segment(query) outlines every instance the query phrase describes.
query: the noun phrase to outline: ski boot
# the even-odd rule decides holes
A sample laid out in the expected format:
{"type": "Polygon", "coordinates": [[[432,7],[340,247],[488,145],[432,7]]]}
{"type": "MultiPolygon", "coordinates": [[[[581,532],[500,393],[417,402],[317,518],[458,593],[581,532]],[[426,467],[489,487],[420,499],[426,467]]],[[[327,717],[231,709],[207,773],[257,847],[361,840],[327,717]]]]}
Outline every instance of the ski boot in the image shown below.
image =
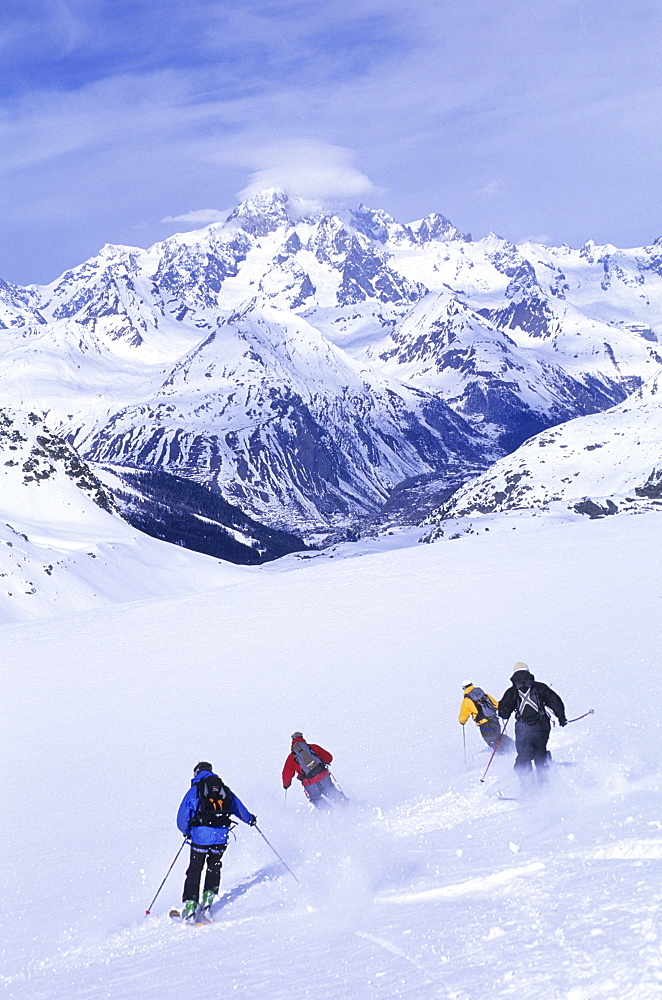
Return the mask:
{"type": "Polygon", "coordinates": [[[196,900],[185,900],[181,912],[181,919],[184,921],[194,921],[198,905],[196,900]]]}
{"type": "Polygon", "coordinates": [[[211,914],[211,908],[217,894],[212,890],[206,890],[203,892],[202,905],[202,913],[203,919],[210,921],[214,919],[211,914]]]}

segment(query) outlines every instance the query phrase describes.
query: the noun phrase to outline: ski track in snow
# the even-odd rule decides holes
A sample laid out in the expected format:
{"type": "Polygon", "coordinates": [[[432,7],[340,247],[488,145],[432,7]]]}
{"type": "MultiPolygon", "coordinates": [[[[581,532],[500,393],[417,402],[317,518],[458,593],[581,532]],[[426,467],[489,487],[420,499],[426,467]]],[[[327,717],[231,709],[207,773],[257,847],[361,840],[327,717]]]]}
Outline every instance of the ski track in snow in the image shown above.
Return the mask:
{"type": "Polygon", "coordinates": [[[2,628],[5,684],[1,703],[3,816],[0,994],[19,1000],[180,1000],[181,996],[333,1000],[475,1000],[489,995],[500,1000],[656,1000],[662,993],[659,723],[652,712],[662,590],[660,516],[652,514],[491,538],[470,538],[349,559],[318,560],[288,572],[273,570],[211,593],[164,602],[154,601],[2,628]],[[457,715],[466,671],[498,698],[518,657],[561,693],[571,717],[593,706],[597,714],[551,734],[553,756],[577,766],[552,768],[548,786],[529,799],[500,802],[496,793],[518,794],[511,758],[496,758],[482,784],[486,762],[476,730],[467,728],[468,763],[464,765],[457,715]],[[180,897],[185,862],[182,856],[148,919],[142,915],[180,844],[173,820],[196,759],[211,758],[302,882],[298,887],[255,832],[240,824],[224,861],[222,890],[230,896],[209,927],[191,928],[169,921],[167,911],[180,897]],[[353,805],[326,816],[309,811],[298,788],[291,789],[285,811],[278,774],[297,726],[335,753],[334,771],[353,805]]]}

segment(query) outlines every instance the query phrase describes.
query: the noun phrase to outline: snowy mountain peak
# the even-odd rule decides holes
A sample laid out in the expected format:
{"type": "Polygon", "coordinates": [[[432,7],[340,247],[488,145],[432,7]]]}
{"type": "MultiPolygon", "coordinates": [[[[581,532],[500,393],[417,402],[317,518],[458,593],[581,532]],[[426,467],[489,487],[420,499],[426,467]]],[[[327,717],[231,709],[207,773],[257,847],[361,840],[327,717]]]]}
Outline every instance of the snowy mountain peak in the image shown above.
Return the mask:
{"type": "Polygon", "coordinates": [[[467,242],[471,242],[471,234],[463,233],[452,224],[446,217],[439,213],[431,213],[427,216],[408,225],[418,242],[423,244],[435,241],[445,242],[456,240],[467,242]]]}
{"type": "Polygon", "coordinates": [[[397,222],[392,216],[383,210],[373,209],[362,204],[350,213],[349,220],[353,228],[377,243],[384,244],[389,241],[400,242],[413,242],[413,235],[410,227],[397,222]]]}
{"type": "Polygon", "coordinates": [[[0,329],[4,329],[24,327],[29,324],[41,325],[46,322],[39,309],[41,303],[39,294],[33,287],[23,288],[6,282],[0,279],[0,329]]]}
{"type": "Polygon", "coordinates": [[[259,192],[240,203],[227,218],[226,223],[235,225],[251,235],[259,237],[265,236],[292,222],[288,209],[290,198],[282,189],[270,188],[259,192]]]}

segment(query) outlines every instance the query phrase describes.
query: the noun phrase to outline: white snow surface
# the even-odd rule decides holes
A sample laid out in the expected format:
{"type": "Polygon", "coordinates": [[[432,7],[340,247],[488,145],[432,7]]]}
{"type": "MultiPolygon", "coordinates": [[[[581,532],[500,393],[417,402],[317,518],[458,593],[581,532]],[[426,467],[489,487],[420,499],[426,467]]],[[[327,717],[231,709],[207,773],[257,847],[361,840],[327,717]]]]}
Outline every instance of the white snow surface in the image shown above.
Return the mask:
{"type": "Polygon", "coordinates": [[[235,998],[351,1000],[368,999],[658,1000],[662,986],[662,941],[659,922],[662,864],[660,725],[656,682],[662,590],[662,513],[636,516],[556,523],[532,519],[515,532],[505,530],[426,545],[401,545],[413,532],[280,560],[219,589],[174,599],[142,601],[2,627],[1,777],[3,796],[0,878],[2,889],[0,994],[16,1000],[163,1000],[235,998]],[[170,923],[166,911],[180,899],[185,863],[181,856],[148,918],[143,914],[181,843],[174,816],[198,759],[209,759],[259,820],[259,826],[301,881],[291,879],[256,831],[240,824],[225,857],[222,886],[229,897],[210,927],[194,929],[170,923]],[[548,788],[529,801],[499,801],[496,793],[517,794],[511,759],[498,758],[480,783],[489,758],[472,723],[466,729],[467,765],[457,715],[466,676],[499,698],[518,659],[562,695],[570,720],[594,707],[596,714],[552,732],[550,748],[556,761],[548,788]],[[279,773],[297,728],[335,753],[333,771],[352,804],[331,814],[309,813],[299,787],[290,789],[285,808],[279,773]]]}
{"type": "Polygon", "coordinates": [[[609,512],[606,504],[611,505],[611,513],[636,512],[662,506],[660,483],[662,479],[662,375],[651,379],[619,405],[600,413],[574,419],[531,437],[513,453],[499,460],[483,474],[465,484],[451,499],[429,518],[429,523],[442,523],[447,519],[457,521],[487,514],[536,510],[566,515],[588,500],[600,507],[605,514],[609,512]]]}

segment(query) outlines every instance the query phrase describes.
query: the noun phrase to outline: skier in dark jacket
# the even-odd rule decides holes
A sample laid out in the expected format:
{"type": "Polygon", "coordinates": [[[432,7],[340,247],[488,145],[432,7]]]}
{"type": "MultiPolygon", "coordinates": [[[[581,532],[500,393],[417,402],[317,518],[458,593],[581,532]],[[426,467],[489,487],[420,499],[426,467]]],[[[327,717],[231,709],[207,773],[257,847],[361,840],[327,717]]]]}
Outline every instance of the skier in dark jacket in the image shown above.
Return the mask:
{"type": "Polygon", "coordinates": [[[214,772],[211,763],[202,760],[195,767],[191,786],[182,800],[177,817],[177,827],[191,843],[190,861],[185,880],[182,897],[184,905],[181,916],[185,919],[193,919],[197,911],[201,878],[206,861],[206,871],[202,903],[204,913],[208,915],[220,885],[222,859],[227,846],[232,815],[251,826],[256,825],[256,816],[250,813],[239,799],[214,772]]]}
{"type": "Polygon", "coordinates": [[[292,734],[291,752],[286,759],[282,774],[283,787],[288,790],[295,775],[303,786],[304,793],[313,805],[320,808],[329,808],[332,802],[347,802],[345,796],[333,783],[327,766],[334,759],[329,752],[317,744],[309,744],[305,741],[302,733],[298,731],[292,734]]]}
{"type": "Polygon", "coordinates": [[[565,726],[567,722],[563,701],[549,686],[535,679],[525,663],[517,662],[511,680],[511,685],[500,699],[498,711],[500,717],[507,721],[514,711],[516,716],[515,737],[517,755],[514,767],[524,787],[532,780],[532,765],[534,762],[539,783],[546,779],[546,769],[551,756],[547,750],[551,726],[547,708],[554,713],[561,727],[565,726]]]}

